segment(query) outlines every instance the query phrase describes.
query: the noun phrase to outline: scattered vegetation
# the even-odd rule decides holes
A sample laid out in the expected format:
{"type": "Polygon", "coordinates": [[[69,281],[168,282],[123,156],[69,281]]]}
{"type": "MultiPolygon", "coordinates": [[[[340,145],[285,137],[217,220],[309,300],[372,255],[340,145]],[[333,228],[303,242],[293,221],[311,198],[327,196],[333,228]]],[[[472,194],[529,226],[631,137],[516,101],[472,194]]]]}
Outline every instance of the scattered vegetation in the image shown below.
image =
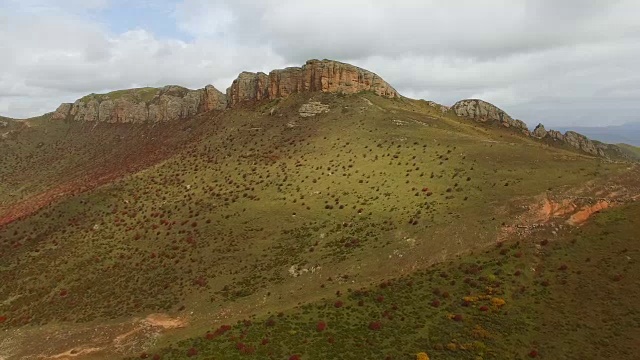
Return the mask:
{"type": "MultiPolygon", "coordinates": [[[[104,321],[154,312],[218,314],[225,309],[249,322],[216,324],[212,329],[210,318],[191,325],[192,338],[162,349],[144,349],[149,358],[203,358],[223,353],[232,358],[325,358],[330,354],[348,354],[344,358],[420,358],[422,353],[436,359],[526,357],[531,352],[554,353],[547,343],[534,341],[536,330],[546,326],[533,316],[547,301],[559,278],[578,282],[580,268],[571,257],[551,261],[542,273],[529,271],[537,250],[550,253],[550,259],[583,243],[551,242],[539,249],[531,244],[511,244],[488,253],[448,262],[461,253],[480,251],[494,243],[502,228],[527,210],[512,207],[513,200],[565,189],[623,173],[628,165],[609,162],[541,144],[506,129],[476,124],[439,111],[420,101],[382,99],[372,95],[297,94],[278,102],[274,117],[249,107],[167,124],[97,124],[42,121],[0,141],[0,321],[0,330],[10,331],[26,326],[104,321]],[[301,119],[297,109],[312,98],[330,106],[329,113],[301,119]],[[251,317],[242,310],[260,304],[251,317]]],[[[627,267],[610,272],[607,284],[624,284],[630,277],[627,267]]],[[[625,327],[638,320],[627,316],[625,327]]]]}

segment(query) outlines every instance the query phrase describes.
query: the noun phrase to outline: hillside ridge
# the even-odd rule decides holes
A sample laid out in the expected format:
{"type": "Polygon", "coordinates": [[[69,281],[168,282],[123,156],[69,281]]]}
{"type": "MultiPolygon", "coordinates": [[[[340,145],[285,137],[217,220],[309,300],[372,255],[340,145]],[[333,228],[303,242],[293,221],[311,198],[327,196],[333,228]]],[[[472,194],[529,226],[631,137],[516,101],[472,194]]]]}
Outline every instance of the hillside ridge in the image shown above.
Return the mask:
{"type": "MultiPolygon", "coordinates": [[[[296,93],[311,92],[350,94],[370,91],[379,96],[392,99],[404,98],[394,88],[377,74],[353,65],[332,60],[318,60],[314,59],[306,61],[303,66],[272,70],[268,73],[242,71],[224,93],[209,84],[202,89],[192,90],[180,86],[170,85],[160,88],[144,88],[119,90],[104,94],[90,94],[72,103],[63,103],[49,116],[54,120],[65,120],[114,123],[157,123],[184,119],[213,110],[222,111],[258,101],[282,99],[296,93]]],[[[457,116],[471,119],[481,122],[495,123],[534,138],[560,145],[566,145],[594,156],[606,157],[615,156],[629,159],[630,155],[617,146],[594,141],[574,131],[568,131],[563,134],[554,130],[546,130],[541,123],[531,132],[524,121],[513,118],[497,106],[480,99],[465,99],[457,102],[450,108],[440,105],[443,112],[451,111],[457,116]]]]}
{"type": "Polygon", "coordinates": [[[592,140],[583,135],[573,131],[568,131],[563,134],[555,130],[546,130],[543,124],[538,124],[534,130],[530,131],[527,125],[524,121],[512,118],[505,111],[490,103],[479,99],[465,99],[457,102],[451,107],[452,111],[459,116],[469,118],[481,122],[497,123],[508,128],[512,128],[526,136],[529,136],[541,140],[550,141],[562,145],[567,145],[574,148],[595,156],[606,157],[613,153],[617,156],[626,157],[628,158],[627,154],[615,145],[602,143],[598,141],[592,140]]]}

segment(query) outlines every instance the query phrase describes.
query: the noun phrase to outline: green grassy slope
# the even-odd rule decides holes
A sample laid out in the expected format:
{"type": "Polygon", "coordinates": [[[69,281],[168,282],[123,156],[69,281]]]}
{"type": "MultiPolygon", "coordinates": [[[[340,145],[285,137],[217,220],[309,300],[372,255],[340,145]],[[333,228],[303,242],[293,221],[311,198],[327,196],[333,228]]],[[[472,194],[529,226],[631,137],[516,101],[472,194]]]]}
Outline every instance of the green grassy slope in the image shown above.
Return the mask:
{"type": "Polygon", "coordinates": [[[632,146],[634,145],[622,144],[617,144],[618,147],[624,152],[633,158],[640,160],[640,147],[632,146]]]}
{"type": "MultiPolygon", "coordinates": [[[[75,184],[75,173],[65,171],[76,166],[81,174],[106,174],[107,184],[47,206],[30,216],[0,227],[0,292],[8,301],[0,302],[1,329],[10,330],[23,326],[99,322],[161,311],[176,314],[194,313],[189,329],[179,336],[202,336],[221,308],[262,314],[279,312],[341,292],[417,271],[471,249],[481,249],[495,242],[504,224],[513,223],[525,210],[521,201],[543,193],[560,193],[588,182],[602,182],[625,171],[627,164],[616,164],[544,144],[502,128],[488,127],[437,111],[421,101],[383,99],[369,94],[342,96],[323,94],[298,94],[283,100],[216,114],[206,114],[194,120],[151,128],[86,124],[51,123],[36,134],[30,130],[6,144],[17,160],[1,162],[2,176],[12,181],[12,188],[24,183],[37,188],[42,178],[54,190],[58,184],[75,184]],[[299,118],[297,109],[311,98],[329,105],[331,112],[311,118],[299,118]],[[36,139],[59,132],[64,135],[49,136],[54,139],[37,149],[36,139]],[[68,158],[54,158],[70,146],[68,158]],[[128,172],[122,172],[122,162],[134,164],[128,172]],[[80,149],[94,149],[87,156],[80,149]],[[275,105],[274,117],[267,113],[275,105]]],[[[414,350],[426,333],[416,330],[414,350]]],[[[424,308],[417,308],[402,316],[418,316],[424,308]]],[[[278,354],[298,349],[287,343],[278,354]]],[[[38,191],[27,187],[20,199],[38,191]]],[[[490,343],[492,351],[511,349],[490,343]]],[[[348,321],[368,320],[363,313],[348,321]]],[[[13,204],[3,189],[4,204],[13,204]]],[[[440,333],[437,342],[452,341],[440,333]]],[[[325,307],[327,318],[338,316],[325,307]]]]}
{"type": "Polygon", "coordinates": [[[640,271],[640,244],[637,240],[637,230],[640,225],[640,205],[635,204],[598,214],[593,222],[580,229],[553,234],[550,229],[539,231],[526,242],[507,242],[489,251],[454,259],[404,277],[389,279],[367,288],[352,288],[317,302],[301,305],[289,311],[269,314],[215,327],[195,338],[183,341],[155,353],[163,359],[182,359],[196,353],[198,358],[221,356],[226,359],[286,359],[296,355],[301,359],[415,359],[416,353],[425,352],[433,359],[591,359],[596,358],[634,359],[639,350],[640,322],[635,301],[640,294],[640,285],[634,276],[640,271]]]}
{"type": "Polygon", "coordinates": [[[133,172],[139,171],[172,155],[183,145],[191,143],[201,135],[203,118],[198,118],[151,127],[145,124],[103,124],[56,121],[45,119],[12,122],[8,128],[7,136],[0,139],[0,151],[3,155],[0,159],[0,225],[17,217],[25,216],[53,200],[88,190],[133,172]]]}
{"type": "Polygon", "coordinates": [[[123,98],[137,102],[150,102],[159,92],[160,88],[144,87],[143,88],[139,88],[119,90],[114,91],[104,94],[97,94],[93,93],[85,96],[80,99],[80,101],[87,102],[94,100],[100,101],[108,99],[113,100],[123,98]]]}

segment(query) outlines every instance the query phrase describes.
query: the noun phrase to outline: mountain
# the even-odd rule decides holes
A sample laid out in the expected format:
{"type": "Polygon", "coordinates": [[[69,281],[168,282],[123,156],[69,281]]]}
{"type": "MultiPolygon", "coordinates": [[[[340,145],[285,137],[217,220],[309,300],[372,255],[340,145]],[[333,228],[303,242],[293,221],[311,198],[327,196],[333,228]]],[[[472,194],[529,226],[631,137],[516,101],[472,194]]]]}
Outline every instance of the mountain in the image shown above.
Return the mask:
{"type": "Polygon", "coordinates": [[[195,91],[176,86],[124,90],[105,94],[91,94],[38,119],[3,120],[0,152],[0,358],[149,359],[215,358],[244,359],[401,358],[588,358],[596,354],[631,360],[638,350],[634,300],[640,289],[633,276],[639,271],[637,235],[640,166],[617,147],[592,141],[578,134],[529,131],[526,124],[481,99],[464,99],[450,107],[428,101],[405,98],[375,73],[331,60],[310,60],[305,65],[263,73],[242,72],[224,93],[210,86],[195,91]]]}
{"type": "Polygon", "coordinates": [[[616,126],[592,127],[576,127],[574,130],[594,139],[604,142],[611,143],[624,143],[637,146],[640,146],[640,123],[630,123],[616,126]]]}

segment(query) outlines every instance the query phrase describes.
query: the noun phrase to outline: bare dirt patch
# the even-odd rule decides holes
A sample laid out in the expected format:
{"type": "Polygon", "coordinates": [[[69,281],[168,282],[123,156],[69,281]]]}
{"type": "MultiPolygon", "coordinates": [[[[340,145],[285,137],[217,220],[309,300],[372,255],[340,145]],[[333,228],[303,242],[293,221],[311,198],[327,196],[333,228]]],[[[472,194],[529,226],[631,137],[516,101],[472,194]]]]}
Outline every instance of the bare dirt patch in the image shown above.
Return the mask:
{"type": "Polygon", "coordinates": [[[5,340],[0,343],[0,359],[5,360],[15,359],[64,360],[95,359],[116,358],[142,352],[149,348],[160,336],[172,330],[187,327],[189,322],[184,318],[178,317],[172,317],[166,314],[152,314],[142,319],[133,319],[129,321],[105,325],[64,327],[50,327],[24,330],[18,329],[10,331],[5,340]],[[32,339],[41,339],[33,343],[32,339]]]}
{"type": "Polygon", "coordinates": [[[585,222],[594,214],[602,210],[606,209],[610,207],[609,202],[604,200],[598,202],[594,205],[585,207],[581,210],[575,213],[567,220],[567,224],[572,225],[577,225],[581,224],[585,222]]]}

